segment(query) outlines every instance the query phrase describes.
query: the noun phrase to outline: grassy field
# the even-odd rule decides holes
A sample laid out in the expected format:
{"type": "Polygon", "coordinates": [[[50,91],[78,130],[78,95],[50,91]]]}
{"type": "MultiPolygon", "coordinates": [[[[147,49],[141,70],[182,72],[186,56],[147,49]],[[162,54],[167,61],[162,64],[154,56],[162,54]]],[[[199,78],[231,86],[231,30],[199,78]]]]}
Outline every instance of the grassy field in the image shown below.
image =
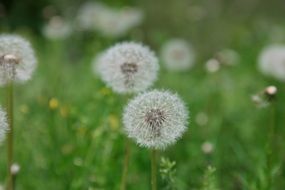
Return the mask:
{"type": "MultiPolygon", "coordinates": [[[[160,156],[176,163],[172,172],[166,173],[172,176],[174,187],[168,189],[186,190],[191,189],[213,190],[217,189],[254,190],[276,189],[281,190],[285,188],[285,101],[285,88],[284,83],[262,75],[257,68],[257,57],[264,46],[271,43],[283,43],[285,37],[278,37],[273,30],[278,26],[279,32],[284,34],[284,13],[277,1],[271,4],[260,1],[236,1],[231,3],[224,1],[209,2],[203,1],[190,3],[186,1],[174,1],[167,3],[161,0],[147,1],[123,1],[119,3],[109,2],[111,6],[132,5],[140,7],[146,12],[146,17],[142,25],[130,31],[129,35],[116,39],[107,38],[95,32],[76,33],[66,39],[55,41],[46,39],[30,28],[1,26],[1,32],[11,32],[23,35],[33,43],[38,59],[38,66],[31,81],[15,87],[15,161],[20,165],[21,169],[17,177],[17,190],[45,190],[52,189],[56,190],[69,189],[108,190],[119,189],[121,179],[124,150],[125,135],[122,130],[122,111],[129,99],[125,96],[116,94],[103,83],[98,76],[94,75],[91,68],[92,61],[98,53],[118,42],[126,40],[139,41],[148,45],[159,55],[162,44],[167,40],[179,36],[192,42],[197,55],[196,65],[190,70],[185,72],[173,72],[166,70],[161,60],[158,80],[152,88],[167,89],[178,93],[186,103],[190,113],[189,129],[176,144],[160,152],[160,156]],[[234,48],[240,55],[240,64],[230,67],[222,67],[217,73],[208,73],[205,69],[204,63],[215,53],[224,48],[234,48]],[[270,85],[275,85],[278,89],[277,97],[271,105],[264,108],[257,108],[250,97],[270,85]],[[189,11],[192,4],[203,9],[206,16],[195,20],[189,11]],[[214,147],[212,154],[205,154],[201,148],[203,142],[211,142],[214,147]],[[198,115],[207,115],[207,121],[201,126],[197,120],[198,115]],[[270,131],[274,127],[275,131],[273,144],[268,143],[270,131]],[[214,171],[207,167],[213,166],[214,171]]],[[[140,148],[131,140],[131,155],[129,164],[128,189],[139,190],[150,190],[150,151],[145,148],[140,148]]],[[[6,170],[6,148],[5,143],[0,146],[0,184],[5,182],[6,170]]],[[[172,183],[170,179],[164,181],[159,174],[159,189],[167,189],[167,184],[172,183]]],[[[5,89],[1,88],[0,94],[3,105],[5,101],[5,89]]],[[[169,164],[161,163],[162,168],[169,164]]]]}

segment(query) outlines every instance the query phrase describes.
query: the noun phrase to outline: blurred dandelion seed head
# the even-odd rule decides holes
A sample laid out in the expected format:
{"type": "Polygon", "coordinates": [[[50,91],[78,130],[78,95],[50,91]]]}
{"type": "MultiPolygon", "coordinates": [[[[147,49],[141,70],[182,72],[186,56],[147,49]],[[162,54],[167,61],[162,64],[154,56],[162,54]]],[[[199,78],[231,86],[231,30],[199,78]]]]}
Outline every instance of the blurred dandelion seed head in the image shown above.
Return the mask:
{"type": "Polygon", "coordinates": [[[214,145],[210,142],[207,141],[203,143],[201,147],[203,153],[206,154],[211,154],[212,153],[214,149],[214,145]]]}
{"type": "Polygon", "coordinates": [[[61,17],[59,16],[53,16],[48,23],[47,23],[43,29],[43,33],[45,36],[46,37],[50,39],[62,39],[66,38],[71,34],[72,30],[72,28],[70,24],[61,17]]]}
{"type": "Polygon", "coordinates": [[[264,48],[260,54],[258,62],[258,66],[261,72],[265,75],[270,76],[278,80],[285,82],[285,45],[271,45],[265,48],[264,48]]]}
{"type": "Polygon", "coordinates": [[[8,83],[12,80],[18,82],[24,82],[30,79],[34,70],[36,66],[37,61],[32,48],[29,42],[21,37],[16,35],[12,35],[2,34],[0,37],[0,86],[6,85],[8,83]]]}
{"type": "Polygon", "coordinates": [[[207,125],[209,118],[208,120],[208,116],[205,112],[201,112],[197,114],[195,119],[196,123],[200,126],[204,126],[207,125]]]}
{"type": "Polygon", "coordinates": [[[149,48],[138,43],[130,42],[124,42],[116,45],[105,51],[105,53],[100,54],[98,58],[94,62],[95,65],[93,70],[100,75],[103,81],[117,93],[136,93],[145,90],[151,86],[157,78],[157,73],[159,69],[158,61],[155,55],[149,48]]]}
{"type": "Polygon", "coordinates": [[[220,63],[217,59],[211,58],[213,59],[210,59],[206,62],[205,67],[206,71],[210,73],[215,73],[220,70],[220,63]]]}
{"type": "Polygon", "coordinates": [[[129,102],[124,111],[123,120],[124,125],[124,129],[128,136],[133,139],[141,146],[149,148],[159,149],[163,149],[172,144],[173,144],[180,138],[187,128],[188,122],[188,112],[182,100],[176,95],[166,91],[153,90],[153,91],[143,93],[139,95],[129,102]]]}
{"type": "Polygon", "coordinates": [[[79,27],[83,30],[95,30],[99,32],[103,35],[110,37],[118,37],[124,35],[132,28],[138,25],[142,22],[144,16],[142,10],[132,7],[128,7],[119,9],[111,8],[104,4],[100,3],[91,2],[87,2],[81,6],[78,12],[77,20],[79,27]]]}
{"type": "Polygon", "coordinates": [[[20,171],[20,165],[16,163],[13,163],[10,169],[12,174],[13,175],[17,175],[20,171]]]}
{"type": "Polygon", "coordinates": [[[7,131],[8,131],[8,124],[6,114],[2,109],[0,106],[0,143],[3,142],[4,139],[7,131]]]}
{"type": "Polygon", "coordinates": [[[184,71],[185,69],[189,69],[193,67],[194,66],[195,56],[194,52],[191,45],[186,41],[182,39],[173,39],[171,40],[170,40],[162,47],[161,54],[162,59],[167,69],[175,71],[184,71]]]}

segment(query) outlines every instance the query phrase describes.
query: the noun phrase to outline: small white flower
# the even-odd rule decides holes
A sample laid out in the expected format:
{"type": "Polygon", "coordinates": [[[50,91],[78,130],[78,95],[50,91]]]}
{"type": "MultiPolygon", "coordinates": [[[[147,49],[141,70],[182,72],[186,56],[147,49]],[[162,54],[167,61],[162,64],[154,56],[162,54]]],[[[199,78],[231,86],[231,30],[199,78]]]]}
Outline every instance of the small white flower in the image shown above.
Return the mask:
{"type": "Polygon", "coordinates": [[[229,65],[230,66],[239,64],[240,60],[240,58],[239,54],[235,51],[231,49],[225,49],[217,53],[217,58],[221,63],[225,65],[229,65]]]}
{"type": "Polygon", "coordinates": [[[210,73],[214,73],[220,70],[220,65],[221,65],[219,61],[217,59],[211,58],[213,59],[210,59],[206,62],[205,67],[206,71],[210,73]]]}
{"type": "Polygon", "coordinates": [[[259,57],[258,67],[262,73],[268,76],[270,76],[278,80],[285,82],[285,45],[271,45],[265,48],[264,48],[259,57]]]}
{"type": "Polygon", "coordinates": [[[6,114],[0,107],[0,143],[3,142],[4,139],[7,131],[8,129],[8,125],[6,115],[6,114]]]}
{"type": "Polygon", "coordinates": [[[29,42],[19,36],[15,35],[10,35],[2,34],[0,37],[0,86],[2,86],[13,80],[16,82],[24,82],[30,79],[35,68],[37,62],[35,57],[34,52],[29,42]]]}
{"type": "Polygon", "coordinates": [[[124,111],[123,120],[124,125],[124,129],[128,136],[134,139],[140,146],[157,149],[163,149],[172,144],[173,144],[180,138],[187,128],[188,122],[188,112],[182,100],[176,95],[166,91],[153,90],[153,91],[143,93],[139,95],[129,102],[124,111]]]}
{"type": "Polygon", "coordinates": [[[124,42],[116,45],[112,47],[98,57],[97,61],[93,64],[97,64],[97,72],[100,73],[102,80],[116,92],[119,93],[135,93],[146,90],[148,88],[153,84],[157,77],[157,73],[159,69],[158,61],[155,55],[149,48],[138,43],[130,42],[124,42]]]}
{"type": "Polygon", "coordinates": [[[162,47],[161,54],[162,59],[167,69],[175,71],[184,71],[193,67],[195,59],[195,55],[193,50],[191,46],[185,40],[181,39],[173,39],[169,41],[162,47]]]}
{"type": "Polygon", "coordinates": [[[214,149],[214,145],[210,142],[207,141],[203,143],[201,147],[203,153],[206,154],[211,154],[212,153],[214,149]]]}
{"type": "Polygon", "coordinates": [[[43,33],[47,38],[52,39],[63,39],[67,37],[71,34],[72,30],[72,29],[71,25],[62,18],[58,16],[53,16],[48,23],[43,29],[43,33]]]}

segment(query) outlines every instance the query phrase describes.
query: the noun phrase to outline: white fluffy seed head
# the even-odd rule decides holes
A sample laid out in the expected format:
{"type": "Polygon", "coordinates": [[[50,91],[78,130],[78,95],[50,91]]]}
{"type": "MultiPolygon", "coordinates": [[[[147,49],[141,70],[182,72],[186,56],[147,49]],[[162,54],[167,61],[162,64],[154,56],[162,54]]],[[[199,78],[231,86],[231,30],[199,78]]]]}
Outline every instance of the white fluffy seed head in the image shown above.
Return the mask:
{"type": "Polygon", "coordinates": [[[6,114],[2,109],[0,106],[0,143],[3,142],[4,139],[7,131],[8,129],[8,125],[7,121],[6,114]]]}
{"type": "Polygon", "coordinates": [[[182,135],[187,128],[188,122],[188,112],[182,100],[176,95],[166,91],[153,90],[153,91],[143,93],[139,95],[129,102],[124,111],[123,117],[124,129],[128,136],[133,139],[141,146],[149,148],[158,149],[164,149],[168,146],[175,143],[182,135]]]}
{"type": "Polygon", "coordinates": [[[173,39],[169,41],[162,47],[161,54],[162,59],[167,69],[175,71],[184,71],[193,67],[195,59],[195,55],[193,50],[190,44],[186,41],[182,39],[173,39]]]}
{"type": "Polygon", "coordinates": [[[43,29],[43,33],[47,38],[52,39],[62,39],[66,38],[71,34],[72,30],[72,28],[70,24],[62,18],[58,16],[55,16],[50,19],[50,20],[45,26],[43,29]]]}
{"type": "Polygon", "coordinates": [[[25,82],[31,78],[32,74],[35,69],[37,61],[35,57],[34,52],[29,42],[21,37],[16,35],[2,34],[4,35],[0,35],[0,87],[6,84],[12,80],[19,83],[25,82]]]}
{"type": "Polygon", "coordinates": [[[99,32],[103,35],[110,37],[117,37],[121,36],[125,34],[132,28],[138,25],[142,22],[143,18],[143,13],[140,9],[132,7],[117,9],[109,7],[107,5],[100,3],[88,2],[83,4],[79,11],[77,20],[80,28],[83,30],[95,30],[99,32]]]}
{"type": "Polygon", "coordinates": [[[141,44],[132,42],[124,42],[116,45],[107,50],[99,56],[97,60],[94,64],[96,64],[97,71],[101,77],[103,81],[117,93],[136,93],[145,90],[151,86],[157,78],[157,73],[159,69],[158,61],[154,53],[147,47],[141,44]]]}
{"type": "Polygon", "coordinates": [[[266,75],[269,76],[270,76],[278,80],[285,82],[285,45],[271,45],[265,48],[264,48],[259,57],[258,66],[261,72],[266,75]]]}

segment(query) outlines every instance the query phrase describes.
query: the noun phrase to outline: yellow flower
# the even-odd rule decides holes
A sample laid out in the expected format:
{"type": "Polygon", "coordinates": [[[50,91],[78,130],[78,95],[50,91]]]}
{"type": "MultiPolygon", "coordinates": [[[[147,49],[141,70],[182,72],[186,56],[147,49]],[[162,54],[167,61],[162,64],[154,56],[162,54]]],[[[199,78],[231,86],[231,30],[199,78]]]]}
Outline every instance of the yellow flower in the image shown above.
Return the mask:
{"type": "Polygon", "coordinates": [[[64,118],[66,118],[68,115],[69,111],[67,106],[61,106],[60,109],[60,115],[64,118]]]}
{"type": "Polygon", "coordinates": [[[53,110],[57,109],[59,105],[59,101],[55,98],[51,98],[53,99],[50,99],[49,104],[49,108],[53,110]]]}
{"type": "Polygon", "coordinates": [[[108,118],[109,126],[110,124],[111,129],[115,131],[116,130],[119,128],[119,120],[117,116],[113,114],[111,114],[108,118]]]}
{"type": "Polygon", "coordinates": [[[108,88],[104,87],[102,88],[101,88],[99,92],[100,92],[101,95],[105,96],[111,94],[111,90],[108,88]]]}
{"type": "Polygon", "coordinates": [[[26,105],[21,105],[20,107],[20,111],[25,114],[27,114],[29,111],[29,107],[26,105]]]}

